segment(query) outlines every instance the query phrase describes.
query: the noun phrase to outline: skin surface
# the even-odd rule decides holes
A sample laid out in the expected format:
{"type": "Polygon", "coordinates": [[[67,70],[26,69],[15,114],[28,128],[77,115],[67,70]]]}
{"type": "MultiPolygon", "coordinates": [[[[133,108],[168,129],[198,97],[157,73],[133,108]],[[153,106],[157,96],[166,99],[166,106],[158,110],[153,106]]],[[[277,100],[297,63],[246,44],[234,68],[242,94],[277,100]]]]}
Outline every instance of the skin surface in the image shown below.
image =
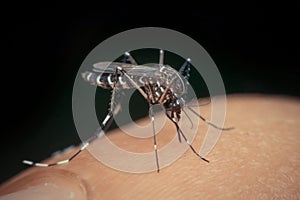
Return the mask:
{"type": "MultiPolygon", "coordinates": [[[[32,167],[16,176],[0,186],[0,199],[131,199],[274,199],[300,199],[300,99],[282,96],[250,95],[232,95],[227,97],[227,112],[225,126],[235,126],[234,130],[224,131],[215,147],[206,157],[211,163],[205,162],[196,157],[189,148],[182,157],[168,167],[161,169],[160,173],[155,172],[137,174],[122,172],[110,168],[97,161],[88,151],[84,151],[69,164],[46,168],[32,167]]],[[[121,134],[119,130],[114,130],[108,137],[121,148],[136,152],[153,152],[153,139],[137,142],[125,134],[121,134]]],[[[167,125],[157,137],[158,148],[163,146],[177,133],[172,123],[167,123],[167,125]]],[[[200,134],[207,130],[207,125],[201,121],[199,131],[193,143],[194,147],[199,150],[204,137],[200,134]]],[[[69,152],[46,160],[47,163],[65,159],[78,149],[73,149],[69,152]]],[[[209,119],[210,104],[201,108],[201,114],[209,119]]]]}

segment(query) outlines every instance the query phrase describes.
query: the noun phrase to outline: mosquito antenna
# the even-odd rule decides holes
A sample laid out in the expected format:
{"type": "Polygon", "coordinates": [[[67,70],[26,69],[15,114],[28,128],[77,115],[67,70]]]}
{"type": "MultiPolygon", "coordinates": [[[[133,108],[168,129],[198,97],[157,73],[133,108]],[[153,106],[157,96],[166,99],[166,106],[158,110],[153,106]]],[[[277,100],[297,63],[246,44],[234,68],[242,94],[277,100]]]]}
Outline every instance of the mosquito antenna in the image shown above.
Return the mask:
{"type": "Polygon", "coordinates": [[[224,128],[222,128],[214,124],[208,120],[203,117],[195,111],[195,110],[188,106],[185,106],[190,110],[197,116],[206,123],[211,126],[217,129],[222,130],[230,130],[234,129],[234,127],[224,128]]]}

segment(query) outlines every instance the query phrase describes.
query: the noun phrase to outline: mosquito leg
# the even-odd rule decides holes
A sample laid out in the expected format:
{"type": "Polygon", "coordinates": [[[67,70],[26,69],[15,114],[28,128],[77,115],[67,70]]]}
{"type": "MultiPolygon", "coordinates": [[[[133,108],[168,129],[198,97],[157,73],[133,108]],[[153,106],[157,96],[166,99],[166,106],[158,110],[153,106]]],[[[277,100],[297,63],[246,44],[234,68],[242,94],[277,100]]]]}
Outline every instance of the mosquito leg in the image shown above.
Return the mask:
{"type": "MultiPolygon", "coordinates": [[[[119,70],[117,69],[116,68],[115,75],[115,80],[112,88],[113,88],[112,90],[111,99],[109,104],[110,108],[109,107],[109,112],[113,113],[115,109],[115,105],[116,91],[117,91],[116,86],[119,80],[118,76],[117,75],[119,70]]],[[[103,126],[102,128],[104,128],[103,126]]]]}
{"type": "Polygon", "coordinates": [[[189,121],[191,124],[191,130],[193,127],[193,123],[191,119],[184,109],[182,109],[182,110],[187,117],[189,121]]]}
{"type": "Polygon", "coordinates": [[[185,79],[188,80],[190,76],[189,71],[190,73],[190,63],[191,59],[189,57],[183,64],[179,70],[179,73],[182,75],[184,75],[185,79]]]}
{"type": "Polygon", "coordinates": [[[155,102],[155,98],[153,89],[148,82],[146,82],[144,88],[145,88],[147,92],[146,93],[148,94],[148,98],[147,99],[149,103],[150,105],[150,103],[154,103],[155,102]]]}
{"type": "Polygon", "coordinates": [[[161,50],[160,50],[159,54],[160,52],[159,59],[159,65],[163,65],[164,63],[164,52],[165,51],[161,50]]]}
{"type": "Polygon", "coordinates": [[[190,105],[190,104],[187,106],[192,107],[196,107],[205,106],[211,103],[211,102],[210,98],[207,102],[204,102],[196,104],[190,105]]]}
{"type": "Polygon", "coordinates": [[[158,172],[160,171],[159,164],[158,156],[157,147],[156,136],[155,131],[154,116],[152,105],[152,104],[149,103],[149,113],[151,117],[152,128],[153,132],[154,144],[154,148],[156,161],[157,171],[158,172]]]}
{"type": "MultiPolygon", "coordinates": [[[[110,126],[113,120],[113,116],[118,114],[119,110],[120,112],[121,107],[120,103],[119,103],[115,105],[116,91],[117,91],[116,87],[116,83],[117,85],[119,79],[117,78],[116,78],[115,82],[114,82],[112,91],[111,98],[109,105],[110,106],[109,111],[109,112],[104,120],[100,126],[92,137],[88,139],[88,142],[91,143],[98,138],[105,134],[105,133],[110,126]]],[[[117,77],[117,75],[118,71],[116,68],[115,77],[117,77]]]]}
{"type": "Polygon", "coordinates": [[[23,160],[23,163],[29,165],[41,167],[47,167],[64,164],[68,163],[78,155],[92,143],[93,141],[102,136],[109,127],[113,118],[113,115],[117,114],[119,112],[120,108],[120,106],[116,106],[116,110],[115,108],[114,112],[109,112],[104,120],[101,125],[102,128],[103,126],[103,129],[100,128],[100,130],[98,129],[94,136],[93,136],[87,140],[88,141],[82,143],[81,148],[69,158],[64,160],[59,161],[54,163],[48,163],[50,164],[44,163],[40,163],[27,160],[23,160]]]}
{"type": "Polygon", "coordinates": [[[151,117],[152,126],[154,142],[154,148],[156,160],[157,170],[158,173],[159,171],[159,164],[158,157],[157,146],[155,130],[154,117],[153,110],[150,97],[144,92],[126,72],[125,70],[120,67],[118,70],[120,70],[131,82],[135,87],[144,97],[144,98],[148,100],[149,106],[149,110],[151,117]]]}
{"type": "Polygon", "coordinates": [[[126,62],[128,60],[131,64],[136,65],[138,65],[134,58],[133,58],[129,52],[125,52],[124,55],[127,59],[126,58],[126,62]]]}
{"type": "Polygon", "coordinates": [[[163,94],[160,96],[159,101],[158,99],[159,104],[163,104],[162,103],[164,100],[171,86],[177,77],[175,76],[176,77],[172,78],[169,84],[164,90],[163,94]]]}
{"type": "MultiPolygon", "coordinates": [[[[179,132],[180,131],[177,131],[178,139],[179,143],[181,143],[181,136],[179,132]]],[[[174,118],[174,112],[171,112],[171,116],[170,116],[173,120],[174,118]]],[[[175,115],[177,116],[177,120],[179,121],[180,117],[179,115],[175,115]]]]}
{"type": "Polygon", "coordinates": [[[222,130],[230,130],[234,129],[234,127],[224,128],[219,127],[203,117],[195,111],[195,110],[188,106],[185,106],[190,110],[203,121],[209,125],[217,129],[222,130]]]}
{"type": "Polygon", "coordinates": [[[115,74],[116,79],[115,80],[112,88],[111,99],[109,103],[109,112],[104,120],[100,126],[96,131],[93,137],[88,140],[89,142],[90,143],[103,135],[110,126],[113,120],[113,116],[117,114],[120,111],[121,107],[120,103],[119,102],[116,106],[115,104],[116,92],[117,91],[116,86],[119,80],[117,77],[118,71],[118,69],[116,69],[115,74]]]}
{"type": "Polygon", "coordinates": [[[172,121],[175,126],[176,126],[177,132],[179,132],[182,136],[193,152],[195,154],[201,159],[207,162],[209,162],[208,160],[203,157],[198,153],[196,151],[192,145],[188,140],[184,134],[181,130],[175,119],[170,116],[166,113],[166,115],[170,121],[172,121]]]}
{"type": "MultiPolygon", "coordinates": [[[[172,112],[171,117],[166,111],[165,113],[169,120],[170,119],[174,124],[174,120],[176,123],[177,125],[177,123],[172,112]]],[[[177,131],[178,139],[181,144],[181,134],[178,128],[176,126],[177,131]]]]}
{"type": "MultiPolygon", "coordinates": [[[[109,112],[98,129],[97,129],[95,134],[86,141],[82,143],[81,148],[75,153],[70,157],[67,159],[63,160],[53,163],[48,163],[50,164],[44,163],[40,163],[27,160],[23,160],[23,163],[29,165],[41,167],[47,167],[64,164],[68,163],[72,160],[91,144],[94,141],[98,138],[104,135],[106,130],[108,129],[111,124],[113,117],[113,115],[116,115],[120,110],[120,104],[114,105],[115,94],[116,90],[115,88],[116,82],[115,83],[112,91],[112,95],[110,104],[110,108],[109,112]]],[[[117,75],[117,70],[116,73],[117,75]]]]}

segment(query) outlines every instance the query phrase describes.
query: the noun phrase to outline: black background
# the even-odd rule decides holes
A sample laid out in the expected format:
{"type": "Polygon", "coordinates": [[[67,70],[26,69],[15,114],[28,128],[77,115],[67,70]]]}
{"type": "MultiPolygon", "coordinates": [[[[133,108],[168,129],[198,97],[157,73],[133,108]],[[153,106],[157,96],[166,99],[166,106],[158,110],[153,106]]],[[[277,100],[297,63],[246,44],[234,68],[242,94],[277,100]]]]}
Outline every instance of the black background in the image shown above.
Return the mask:
{"type": "Polygon", "coordinates": [[[168,28],[176,30],[190,36],[203,46],[211,56],[217,65],[223,78],[227,93],[264,93],[300,96],[299,83],[299,32],[296,28],[300,25],[296,11],[300,8],[295,4],[259,3],[253,2],[213,4],[202,3],[194,4],[187,2],[174,2],[164,6],[159,2],[142,2],[138,3],[116,2],[108,2],[95,5],[79,3],[42,3],[44,4],[14,2],[9,5],[4,6],[1,16],[1,44],[2,54],[1,64],[2,110],[1,143],[0,147],[1,153],[0,182],[6,180],[27,167],[20,162],[24,159],[42,160],[55,151],[79,142],[73,122],[72,113],[72,89],[77,71],[82,62],[91,50],[104,40],[113,35],[132,28],[151,26],[168,28]]]}

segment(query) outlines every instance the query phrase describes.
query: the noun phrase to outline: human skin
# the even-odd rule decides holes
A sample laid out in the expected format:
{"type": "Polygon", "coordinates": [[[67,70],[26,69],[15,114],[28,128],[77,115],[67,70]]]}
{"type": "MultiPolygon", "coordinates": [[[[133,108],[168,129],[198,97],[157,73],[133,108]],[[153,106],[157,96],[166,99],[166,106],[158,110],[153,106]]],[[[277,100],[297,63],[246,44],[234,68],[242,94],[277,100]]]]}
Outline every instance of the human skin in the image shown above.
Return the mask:
{"type": "MultiPolygon", "coordinates": [[[[235,130],[223,131],[221,136],[213,150],[206,157],[211,163],[202,162],[189,148],[178,160],[168,167],[162,168],[159,174],[155,171],[147,173],[134,174],[119,171],[104,165],[92,156],[88,151],[84,151],[69,164],[45,168],[31,167],[0,186],[0,199],[131,199],[300,199],[300,99],[282,96],[252,95],[232,95],[227,97],[227,110],[225,126],[234,126],[235,130]]],[[[153,151],[153,140],[148,140],[141,144],[137,143],[125,134],[121,134],[119,128],[109,133],[109,138],[115,143],[134,152],[153,151]]],[[[157,137],[158,147],[163,146],[171,132],[174,136],[175,128],[170,122],[157,137]]],[[[193,143],[196,149],[200,149],[202,138],[201,134],[207,130],[207,124],[200,123],[199,131],[193,143]]],[[[76,149],[44,161],[48,163],[68,158],[76,149]]],[[[203,116],[209,117],[210,105],[201,107],[201,112],[203,116]]]]}

